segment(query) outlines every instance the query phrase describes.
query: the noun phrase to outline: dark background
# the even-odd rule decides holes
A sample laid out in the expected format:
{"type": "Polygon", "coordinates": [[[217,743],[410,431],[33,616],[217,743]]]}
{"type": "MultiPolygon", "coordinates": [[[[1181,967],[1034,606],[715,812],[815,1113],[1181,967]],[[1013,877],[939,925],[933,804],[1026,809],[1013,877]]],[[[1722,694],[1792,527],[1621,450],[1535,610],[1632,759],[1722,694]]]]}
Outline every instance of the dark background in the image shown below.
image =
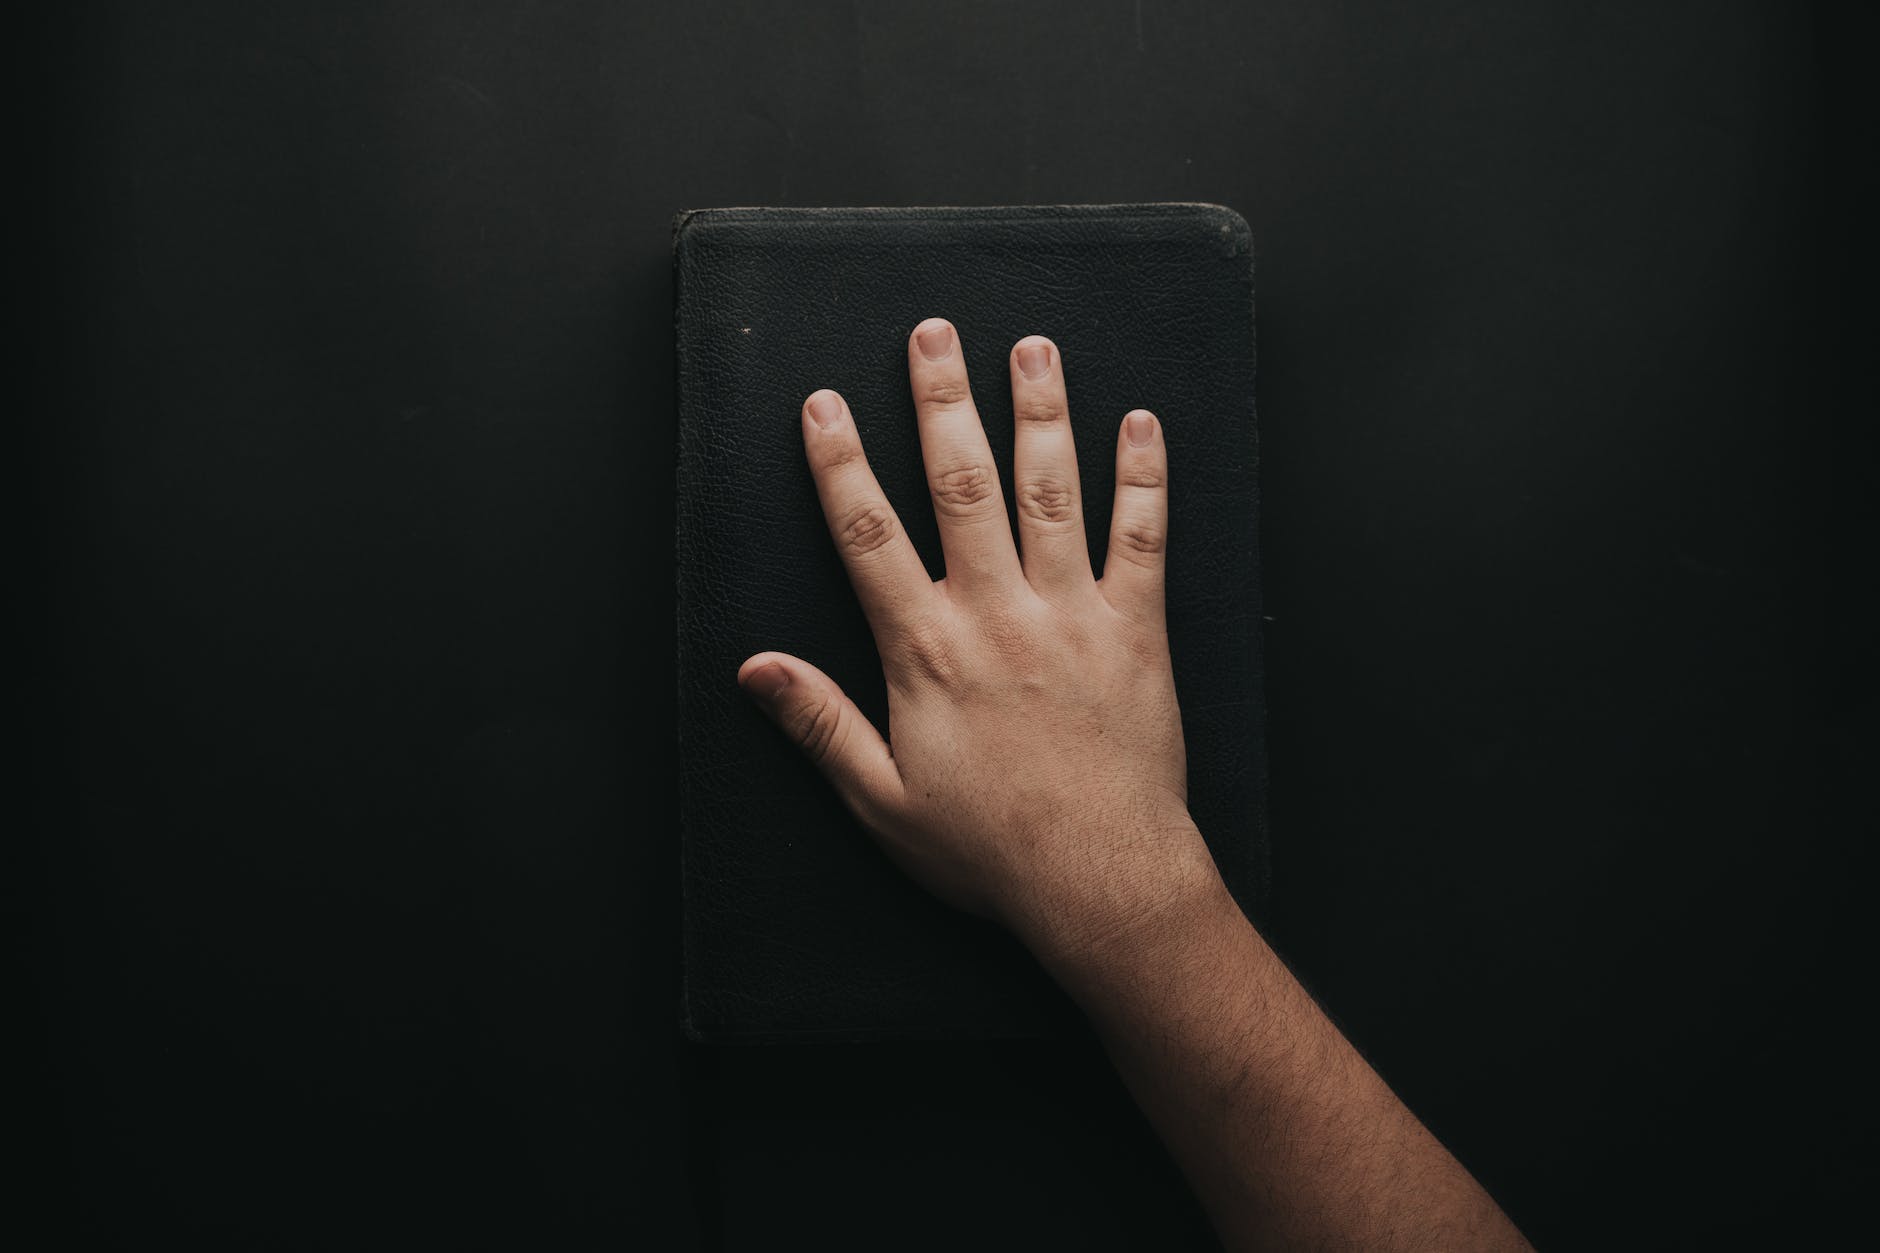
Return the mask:
{"type": "Polygon", "coordinates": [[[27,1190],[74,1240],[262,1245],[383,1243],[770,1248],[813,1235],[830,1246],[1183,1247],[1200,1221],[1089,1048],[1033,1045],[705,1054],[678,1039],[672,644],[673,415],[668,230],[677,209],[718,205],[1222,201],[1248,217],[1258,253],[1276,943],[1390,1082],[1545,1245],[1708,1243],[1823,1225],[1874,1185],[1859,1057],[1855,827],[1835,801],[1868,746],[1856,476],[1840,376],[1872,352],[1844,323],[1870,251],[1851,200],[1863,36],[1825,10],[1782,4],[556,4],[95,5],[23,37],[18,141],[46,170],[14,190],[36,223],[14,239],[31,327],[20,338],[19,442],[29,461],[28,839],[10,908],[25,924],[28,1067],[15,1082],[51,1116],[26,1128],[27,1190]]]}

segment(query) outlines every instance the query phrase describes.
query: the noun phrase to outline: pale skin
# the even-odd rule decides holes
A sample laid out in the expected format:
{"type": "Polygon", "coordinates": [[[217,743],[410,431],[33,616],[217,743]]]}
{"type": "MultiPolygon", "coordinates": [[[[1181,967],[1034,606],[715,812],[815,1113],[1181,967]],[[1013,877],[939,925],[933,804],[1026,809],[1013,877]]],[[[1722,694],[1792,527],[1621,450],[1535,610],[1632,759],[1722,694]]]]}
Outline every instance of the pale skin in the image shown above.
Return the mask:
{"type": "Polygon", "coordinates": [[[1113,523],[1101,579],[1090,566],[1060,353],[1048,339],[1028,336],[1011,350],[1016,537],[951,323],[929,318],[909,336],[908,365],[924,461],[944,554],[945,578],[932,581],[868,465],[851,412],[833,390],[813,393],[801,413],[805,450],[827,521],[878,643],[890,702],[886,738],[827,676],[803,659],[768,651],[747,659],[738,681],[826,775],[860,822],[907,873],[946,902],[1004,923],[1087,1013],[1124,1080],[1174,1153],[1230,1249],[1527,1249],[1527,1243],[1481,1187],[1403,1105],[1318,1008],[1229,897],[1187,808],[1185,753],[1163,612],[1169,481],[1162,423],[1144,409],[1125,415],[1117,435],[1113,523]]]}

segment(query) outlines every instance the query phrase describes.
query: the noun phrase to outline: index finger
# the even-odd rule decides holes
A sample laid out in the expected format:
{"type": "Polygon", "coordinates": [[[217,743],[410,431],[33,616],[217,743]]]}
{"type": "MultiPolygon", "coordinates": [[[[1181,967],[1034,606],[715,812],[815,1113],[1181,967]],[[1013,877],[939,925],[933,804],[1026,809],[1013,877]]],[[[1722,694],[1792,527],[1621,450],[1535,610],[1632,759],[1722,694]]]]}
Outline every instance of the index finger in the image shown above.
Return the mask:
{"type": "Polygon", "coordinates": [[[803,408],[802,423],[806,452],[829,529],[869,622],[877,637],[902,630],[909,621],[925,614],[927,600],[936,595],[934,585],[868,464],[853,417],[844,400],[835,391],[824,389],[810,395],[803,408]]]}

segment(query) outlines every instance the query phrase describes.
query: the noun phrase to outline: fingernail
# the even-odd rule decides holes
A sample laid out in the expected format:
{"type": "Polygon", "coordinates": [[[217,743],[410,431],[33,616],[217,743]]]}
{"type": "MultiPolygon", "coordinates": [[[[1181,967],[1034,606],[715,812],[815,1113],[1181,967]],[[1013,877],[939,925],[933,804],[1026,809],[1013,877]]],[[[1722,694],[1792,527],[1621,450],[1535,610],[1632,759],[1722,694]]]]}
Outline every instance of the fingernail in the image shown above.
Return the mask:
{"type": "Polygon", "coordinates": [[[1050,369],[1050,352],[1048,346],[1040,343],[1027,343],[1019,346],[1016,353],[1017,363],[1021,372],[1026,378],[1034,380],[1044,379],[1050,369]]]}
{"type": "Polygon", "coordinates": [[[943,360],[949,355],[953,339],[953,333],[950,325],[937,321],[933,325],[924,327],[916,332],[917,344],[923,356],[932,361],[943,360]]]}
{"type": "Polygon", "coordinates": [[[1125,436],[1129,444],[1136,447],[1147,446],[1153,442],[1155,427],[1155,419],[1147,412],[1134,412],[1127,417],[1124,424],[1125,436]]]}
{"type": "Polygon", "coordinates": [[[772,700],[789,685],[790,679],[786,670],[779,664],[772,662],[761,666],[749,674],[744,681],[745,690],[760,700],[772,700]]]}
{"type": "Polygon", "coordinates": [[[816,393],[810,397],[807,407],[811,417],[820,428],[826,429],[834,425],[841,417],[842,407],[835,393],[825,390],[816,393]]]}

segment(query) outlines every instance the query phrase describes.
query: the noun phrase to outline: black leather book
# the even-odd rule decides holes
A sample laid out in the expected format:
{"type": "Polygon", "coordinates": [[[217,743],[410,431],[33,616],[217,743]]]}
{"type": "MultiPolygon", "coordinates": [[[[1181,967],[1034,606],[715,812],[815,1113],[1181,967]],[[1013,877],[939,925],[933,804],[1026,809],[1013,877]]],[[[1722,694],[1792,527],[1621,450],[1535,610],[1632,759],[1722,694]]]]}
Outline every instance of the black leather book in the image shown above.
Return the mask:
{"type": "Polygon", "coordinates": [[[1205,203],[1005,208],[719,209],[683,213],[674,224],[679,422],[677,607],[683,906],[683,1026],[694,1039],[713,1041],[1017,1036],[1053,1033],[1072,1020],[1068,1004],[1009,936],[931,900],[887,861],[821,778],[735,686],[739,663],[764,648],[792,652],[824,668],[889,736],[884,681],[871,636],[825,527],[801,446],[799,410],[810,391],[832,386],[850,401],[872,466],[932,574],[944,573],[920,458],[906,366],[906,338],[921,318],[944,315],[959,328],[975,396],[1011,502],[1012,423],[1006,354],[1027,333],[1052,337],[1064,359],[1094,569],[1101,573],[1109,522],[1116,426],[1131,407],[1147,407],[1163,420],[1170,462],[1169,631],[1188,754],[1191,809],[1234,896],[1253,914],[1267,883],[1252,261],[1249,229],[1235,212],[1205,203]]]}

